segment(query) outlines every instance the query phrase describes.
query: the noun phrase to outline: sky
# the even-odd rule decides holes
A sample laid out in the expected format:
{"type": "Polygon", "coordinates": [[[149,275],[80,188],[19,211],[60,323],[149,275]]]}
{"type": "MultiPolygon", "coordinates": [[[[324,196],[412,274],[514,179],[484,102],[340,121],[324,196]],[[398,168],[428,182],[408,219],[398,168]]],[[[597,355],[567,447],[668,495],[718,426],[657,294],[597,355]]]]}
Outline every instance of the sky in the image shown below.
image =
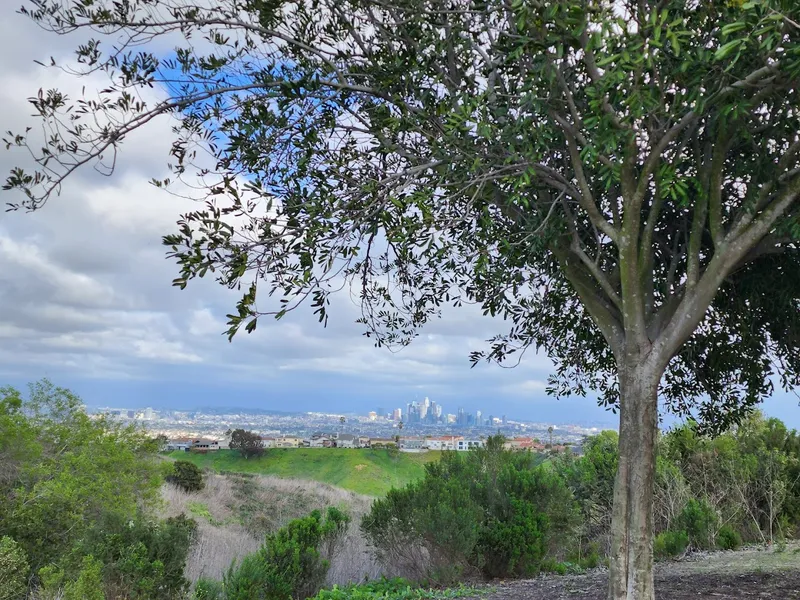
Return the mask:
{"type": "MultiPolygon", "coordinates": [[[[470,368],[469,351],[484,348],[485,340],[508,329],[502,321],[482,316],[476,307],[447,310],[408,347],[397,353],[375,348],[355,322],[361,313],[346,293],[335,296],[327,329],[322,327],[310,310],[293,312],[280,321],[262,321],[254,334],[239,333],[231,344],[224,335],[226,314],[231,312],[238,296],[210,280],[196,280],[183,291],[171,286],[178,267],[166,258],[161,236],[174,232],[176,219],[193,205],[149,186],[149,179],[167,176],[167,154],[172,137],[169,120],[163,119],[129,137],[124,144],[112,178],[86,170],[69,181],[61,194],[36,213],[0,212],[0,385],[22,386],[43,376],[76,392],[90,406],[191,408],[233,406],[279,410],[363,413],[380,407],[390,410],[427,396],[454,414],[459,407],[499,416],[540,421],[615,426],[616,417],[598,406],[592,398],[552,399],[545,394],[546,380],[554,367],[547,357],[529,351],[519,366],[511,370],[485,364],[470,368]]],[[[0,131],[18,131],[28,122],[33,123],[26,100],[41,87],[59,87],[77,92],[80,86],[99,89],[104,79],[75,80],[32,62],[67,58],[78,40],[57,37],[41,30],[6,4],[0,10],[0,131]]],[[[800,427],[800,410],[796,396],[780,392],[763,405],[766,413],[784,419],[791,427],[800,427]]],[[[0,169],[4,173],[25,161],[21,152],[0,151],[0,169]]],[[[0,203],[19,200],[8,192],[0,192],[0,203]]]]}

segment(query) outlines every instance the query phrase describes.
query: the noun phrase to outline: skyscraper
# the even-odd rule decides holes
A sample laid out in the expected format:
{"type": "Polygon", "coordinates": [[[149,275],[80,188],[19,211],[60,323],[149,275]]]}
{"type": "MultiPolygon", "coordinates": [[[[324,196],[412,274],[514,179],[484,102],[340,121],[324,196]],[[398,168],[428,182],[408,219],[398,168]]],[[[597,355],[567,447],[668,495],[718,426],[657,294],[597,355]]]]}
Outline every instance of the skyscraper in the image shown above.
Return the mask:
{"type": "Polygon", "coordinates": [[[425,421],[429,411],[431,403],[428,397],[425,397],[423,402],[419,406],[419,417],[420,421],[425,421]]]}

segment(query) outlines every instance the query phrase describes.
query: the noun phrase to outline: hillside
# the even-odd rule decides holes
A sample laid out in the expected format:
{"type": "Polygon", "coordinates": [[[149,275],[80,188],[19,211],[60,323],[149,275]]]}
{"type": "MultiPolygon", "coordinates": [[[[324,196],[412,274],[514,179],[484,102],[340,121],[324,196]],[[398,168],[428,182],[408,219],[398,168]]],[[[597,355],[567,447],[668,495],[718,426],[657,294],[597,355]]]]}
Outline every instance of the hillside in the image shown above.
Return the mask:
{"type": "Polygon", "coordinates": [[[162,486],[163,503],[160,508],[163,518],[185,513],[195,519],[198,529],[188,557],[185,574],[192,583],[202,576],[220,579],[231,562],[257,550],[267,534],[287,524],[290,520],[305,516],[314,509],[324,510],[327,506],[336,506],[346,511],[352,520],[345,539],[336,554],[332,558],[327,580],[328,585],[345,584],[379,576],[384,571],[376,563],[359,528],[361,517],[369,510],[372,498],[315,482],[254,475],[210,475],[206,476],[206,484],[203,490],[189,494],[170,484],[162,486]]]}
{"type": "Polygon", "coordinates": [[[227,472],[272,475],[285,478],[313,480],[335,486],[361,494],[375,497],[384,495],[393,487],[399,487],[421,477],[426,463],[437,460],[442,453],[438,452],[392,454],[387,450],[322,448],[318,449],[272,449],[267,451],[263,457],[244,459],[236,451],[224,450],[206,454],[175,452],[167,454],[172,458],[191,461],[202,468],[207,468],[220,473],[227,472]]]}

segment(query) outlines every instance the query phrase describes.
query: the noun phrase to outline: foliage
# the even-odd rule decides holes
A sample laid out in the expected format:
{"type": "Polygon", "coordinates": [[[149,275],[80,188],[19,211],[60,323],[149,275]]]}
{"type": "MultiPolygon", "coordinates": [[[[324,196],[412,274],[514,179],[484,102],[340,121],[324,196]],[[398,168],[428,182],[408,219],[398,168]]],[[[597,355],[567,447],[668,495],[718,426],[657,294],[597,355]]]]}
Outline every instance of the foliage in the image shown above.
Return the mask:
{"type": "Polygon", "coordinates": [[[195,583],[194,587],[193,600],[224,600],[224,587],[222,582],[205,577],[200,577],[195,583]]]}
{"type": "Polygon", "coordinates": [[[17,600],[24,597],[27,587],[27,582],[29,567],[26,554],[19,544],[9,537],[4,536],[0,538],[0,600],[17,600]]]}
{"type": "Polygon", "coordinates": [[[723,525],[718,531],[716,537],[716,543],[717,547],[723,550],[736,550],[743,544],[742,539],[740,534],[729,525],[723,525]]]}
{"type": "Polygon", "coordinates": [[[110,515],[83,540],[79,553],[91,553],[105,565],[104,570],[105,579],[110,589],[123,590],[129,600],[168,600],[179,596],[188,588],[189,583],[184,576],[184,567],[196,528],[195,522],[182,515],[161,521],[150,520],[141,515],[134,519],[123,519],[118,516],[110,515]]]}
{"type": "Polygon", "coordinates": [[[176,485],[187,492],[201,491],[204,486],[203,475],[201,470],[194,463],[182,460],[178,460],[173,463],[173,472],[166,477],[167,481],[176,485]]]}
{"type": "Polygon", "coordinates": [[[254,432],[241,429],[237,429],[232,432],[229,447],[233,450],[238,450],[243,458],[247,459],[253,457],[258,457],[264,455],[264,448],[258,435],[254,432]]]}
{"type": "Polygon", "coordinates": [[[322,555],[331,555],[337,542],[347,527],[350,518],[336,508],[330,507],[324,516],[318,511],[314,511],[307,517],[294,520],[273,534],[268,535],[262,547],[255,553],[244,557],[238,565],[232,565],[224,577],[225,600],[302,600],[317,593],[323,584],[330,563],[322,555]]]}
{"type": "Polygon", "coordinates": [[[143,431],[102,417],[88,417],[78,396],[45,380],[31,385],[27,396],[12,388],[0,388],[0,488],[0,535],[12,535],[26,554],[35,577],[30,579],[42,597],[88,598],[109,596],[145,600],[164,600],[179,597],[189,584],[182,575],[195,524],[183,517],[157,521],[148,516],[156,503],[162,479],[161,461],[157,456],[158,442],[143,431]]]}
{"type": "Polygon", "coordinates": [[[370,513],[362,520],[362,529],[385,562],[398,563],[420,576],[443,582],[451,581],[468,571],[479,570],[489,577],[529,575],[539,571],[545,557],[562,551],[568,543],[578,519],[577,507],[569,490],[556,472],[544,466],[533,467],[533,457],[528,453],[515,453],[502,449],[503,438],[489,438],[486,446],[467,453],[444,453],[440,462],[427,465],[425,478],[403,488],[390,491],[385,498],[375,502],[370,513]]]}
{"type": "Polygon", "coordinates": [[[66,582],[63,592],[64,600],[105,600],[103,588],[102,572],[103,564],[92,556],[87,555],[83,557],[81,567],[75,580],[66,582]]]}
{"type": "Polygon", "coordinates": [[[768,541],[780,536],[782,530],[790,530],[800,522],[800,514],[796,509],[800,496],[800,486],[791,478],[794,473],[799,473],[800,456],[797,432],[788,430],[778,419],[766,419],[759,413],[754,413],[735,429],[713,438],[700,434],[692,422],[668,433],[663,440],[662,449],[665,459],[671,461],[680,472],[692,498],[701,499],[715,512],[720,522],[730,524],[746,541],[768,541]]]}
{"type": "Polygon", "coordinates": [[[428,589],[415,585],[408,581],[400,578],[393,578],[361,584],[322,590],[310,600],[447,600],[464,597],[475,597],[480,595],[481,591],[477,589],[465,586],[447,589],[428,589]]]}
{"type": "Polygon", "coordinates": [[[582,535],[590,541],[606,536],[610,530],[614,491],[614,485],[618,461],[618,434],[614,431],[608,430],[587,439],[584,444],[584,455],[578,459],[570,453],[562,453],[554,462],[555,467],[564,478],[581,507],[582,517],[582,535]]]}
{"type": "Polygon", "coordinates": [[[138,505],[152,503],[156,499],[160,482],[155,442],[142,431],[104,418],[90,418],[84,411],[80,399],[70,392],[45,380],[30,386],[29,396],[25,398],[14,388],[0,388],[0,464],[4,464],[8,456],[11,468],[0,483],[0,535],[9,534],[24,548],[34,571],[68,554],[71,548],[88,533],[101,515],[114,514],[123,520],[136,513],[138,505]]]}
{"type": "Polygon", "coordinates": [[[718,517],[713,509],[708,503],[703,500],[690,499],[676,521],[676,528],[686,532],[693,547],[701,549],[707,549],[713,546],[716,528],[718,523],[718,517]]]}
{"type": "Polygon", "coordinates": [[[689,535],[684,531],[665,531],[656,536],[654,542],[654,555],[659,558],[677,557],[682,555],[686,550],[689,544],[689,535]]]}

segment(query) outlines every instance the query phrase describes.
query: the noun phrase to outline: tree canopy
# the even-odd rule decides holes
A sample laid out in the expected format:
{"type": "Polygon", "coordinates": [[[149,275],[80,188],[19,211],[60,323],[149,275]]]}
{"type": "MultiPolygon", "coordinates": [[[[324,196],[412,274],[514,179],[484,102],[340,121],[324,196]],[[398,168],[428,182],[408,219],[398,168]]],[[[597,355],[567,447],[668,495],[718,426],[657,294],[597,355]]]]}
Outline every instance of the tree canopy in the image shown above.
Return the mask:
{"type": "Polygon", "coordinates": [[[230,449],[234,450],[238,450],[245,459],[255,456],[257,457],[263,455],[265,450],[259,435],[253,432],[242,429],[237,429],[232,432],[229,444],[230,449]]]}

